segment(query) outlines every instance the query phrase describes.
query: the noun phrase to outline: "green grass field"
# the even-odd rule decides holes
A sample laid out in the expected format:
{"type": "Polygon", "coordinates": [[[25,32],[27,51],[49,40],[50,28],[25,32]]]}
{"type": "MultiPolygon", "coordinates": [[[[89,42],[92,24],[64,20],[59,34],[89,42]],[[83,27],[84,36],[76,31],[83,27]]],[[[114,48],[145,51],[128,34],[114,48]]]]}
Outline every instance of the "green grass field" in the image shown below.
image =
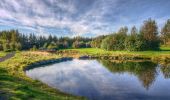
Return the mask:
{"type": "Polygon", "coordinates": [[[78,51],[83,54],[90,54],[94,55],[101,54],[99,55],[106,54],[114,54],[112,55],[116,54],[114,55],[121,54],[126,54],[139,55],[148,56],[149,57],[163,55],[170,55],[170,47],[160,47],[162,48],[158,51],[107,51],[102,49],[94,48],[89,48],[75,49],[66,49],[69,50],[73,50],[78,51]]]}

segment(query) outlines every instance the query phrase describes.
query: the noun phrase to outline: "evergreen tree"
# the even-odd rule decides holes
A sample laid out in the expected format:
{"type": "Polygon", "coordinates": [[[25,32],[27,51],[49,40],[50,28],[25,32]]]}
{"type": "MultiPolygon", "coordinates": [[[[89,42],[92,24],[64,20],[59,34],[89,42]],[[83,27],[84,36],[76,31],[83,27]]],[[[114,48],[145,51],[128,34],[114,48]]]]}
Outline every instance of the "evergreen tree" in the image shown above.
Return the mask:
{"type": "Polygon", "coordinates": [[[141,34],[143,38],[146,42],[146,44],[145,48],[148,50],[158,50],[159,48],[160,40],[159,42],[158,32],[158,28],[156,23],[155,20],[149,19],[145,21],[144,20],[144,24],[141,29],[141,34]]]}
{"type": "Polygon", "coordinates": [[[169,18],[163,27],[161,31],[161,35],[163,42],[163,44],[167,45],[168,43],[170,46],[170,20],[169,18]]]}

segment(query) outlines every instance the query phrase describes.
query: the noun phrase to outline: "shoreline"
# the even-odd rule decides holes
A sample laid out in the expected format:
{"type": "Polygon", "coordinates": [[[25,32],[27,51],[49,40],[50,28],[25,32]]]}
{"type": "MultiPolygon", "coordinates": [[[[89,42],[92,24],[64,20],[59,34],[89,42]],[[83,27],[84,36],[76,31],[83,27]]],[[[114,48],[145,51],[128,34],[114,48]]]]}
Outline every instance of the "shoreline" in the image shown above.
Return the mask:
{"type": "Polygon", "coordinates": [[[62,51],[58,51],[56,54],[61,56],[64,57],[82,58],[86,58],[99,59],[108,60],[123,61],[150,61],[166,65],[170,65],[170,54],[165,54],[151,55],[147,56],[149,55],[135,54],[121,53],[119,54],[107,52],[105,53],[106,52],[102,53],[96,53],[92,54],[91,52],[87,52],[75,50],[60,50],[62,51]]]}
{"type": "MultiPolygon", "coordinates": [[[[36,67],[45,65],[59,62],[72,60],[72,59],[76,58],[81,59],[97,59],[115,61],[121,62],[128,61],[152,61],[162,64],[166,64],[164,63],[159,63],[162,61],[167,61],[169,65],[169,57],[167,60],[164,56],[161,60],[159,57],[154,59],[152,58],[144,57],[144,59],[139,57],[143,57],[144,56],[135,55],[137,56],[132,55],[126,56],[125,54],[117,55],[108,55],[110,54],[100,55],[95,54],[76,53],[73,55],[69,50],[69,53],[65,53],[63,56],[61,52],[60,55],[48,53],[46,52],[40,52],[36,51],[34,52],[23,52],[15,53],[17,54],[13,57],[5,61],[0,63],[0,71],[2,67],[4,69],[5,69],[7,75],[9,78],[13,77],[17,78],[16,82],[14,83],[24,85],[23,87],[15,87],[14,90],[15,91],[22,90],[22,88],[27,89],[23,91],[28,91],[27,87],[28,88],[29,88],[30,93],[27,93],[29,98],[31,92],[34,92],[30,90],[38,91],[35,93],[35,94],[31,94],[31,98],[32,96],[36,98],[41,98],[36,95],[36,93],[39,92],[40,92],[44,95],[41,95],[47,99],[55,100],[57,96],[66,100],[69,98],[72,98],[69,100],[74,100],[75,98],[78,100],[86,99],[83,97],[74,96],[69,94],[63,93],[58,90],[54,89],[39,81],[31,79],[25,75],[25,70],[30,69],[36,67]],[[43,96],[46,95],[51,95],[51,97],[49,96],[43,96]],[[19,83],[18,82],[17,80],[20,80],[19,83]],[[16,90],[15,89],[15,88],[19,88],[16,90]],[[53,98],[55,99],[50,99],[53,98]]],[[[10,88],[8,84],[3,87],[1,87],[0,88],[2,88],[2,91],[7,91],[8,94],[8,90],[3,90],[3,88],[10,88]]],[[[0,78],[5,76],[2,73],[2,77],[0,73],[0,78]]]]}
{"type": "Polygon", "coordinates": [[[30,98],[42,100],[61,100],[59,99],[66,100],[86,100],[86,98],[79,96],[75,96],[70,94],[64,93],[45,84],[40,81],[31,79],[25,74],[24,70],[30,66],[35,66],[33,67],[43,64],[47,64],[68,60],[72,59],[70,58],[62,58],[59,56],[52,54],[48,53],[36,52],[30,52],[26,51],[28,52],[22,52],[16,53],[14,57],[12,57],[12,58],[0,63],[0,82],[1,82],[0,86],[0,90],[1,90],[3,94],[0,93],[3,97],[3,98],[12,99],[23,99],[30,98]],[[24,93],[25,94],[20,94],[20,93],[24,93]]]}

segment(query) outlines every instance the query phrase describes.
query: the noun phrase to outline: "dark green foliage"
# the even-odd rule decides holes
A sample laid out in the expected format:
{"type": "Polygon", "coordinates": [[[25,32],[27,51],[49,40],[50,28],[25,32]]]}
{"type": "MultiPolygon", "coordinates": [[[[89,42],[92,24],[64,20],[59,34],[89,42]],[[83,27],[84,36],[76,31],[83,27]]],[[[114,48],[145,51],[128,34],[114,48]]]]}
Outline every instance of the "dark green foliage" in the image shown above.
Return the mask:
{"type": "Polygon", "coordinates": [[[101,48],[107,50],[115,50],[114,46],[115,47],[114,45],[116,45],[116,41],[112,35],[110,36],[108,36],[104,39],[103,40],[101,44],[101,48]]]}
{"type": "Polygon", "coordinates": [[[85,48],[89,46],[85,45],[87,44],[82,41],[78,42],[80,41],[77,41],[73,42],[73,43],[72,47],[75,48],[85,48]]]}
{"type": "Polygon", "coordinates": [[[10,47],[9,43],[4,43],[2,44],[3,46],[3,50],[6,51],[10,51],[10,47]]]}
{"type": "Polygon", "coordinates": [[[145,50],[145,47],[146,43],[142,38],[140,35],[131,35],[127,37],[126,36],[125,44],[124,42],[125,48],[125,50],[130,51],[140,51],[145,50]]]}
{"type": "Polygon", "coordinates": [[[103,40],[101,44],[101,48],[107,50],[124,50],[125,49],[124,42],[127,36],[126,33],[121,32],[119,33],[113,34],[108,36],[104,39],[103,40]]]}
{"type": "Polygon", "coordinates": [[[92,46],[90,47],[96,48],[100,48],[101,46],[102,40],[106,37],[104,36],[101,36],[97,37],[92,40],[90,45],[92,46]]]}
{"type": "Polygon", "coordinates": [[[31,48],[32,51],[36,51],[37,49],[36,45],[34,45],[33,48],[31,48]]]}
{"type": "Polygon", "coordinates": [[[115,41],[116,39],[116,44],[113,46],[115,46],[115,50],[124,50],[125,49],[124,42],[127,36],[126,33],[118,33],[114,35],[115,41]]]}
{"type": "Polygon", "coordinates": [[[144,24],[141,29],[139,33],[134,25],[131,30],[131,34],[127,35],[128,30],[127,27],[123,27],[116,33],[115,34],[106,36],[105,40],[104,38],[101,44],[101,48],[108,50],[123,50],[134,51],[151,50],[158,50],[160,46],[160,40],[158,34],[158,29],[155,21],[151,19],[147,19],[149,20],[144,21],[144,24]]]}
{"type": "Polygon", "coordinates": [[[73,38],[63,37],[58,38],[55,36],[49,35],[48,37],[42,36],[36,36],[35,34],[31,34],[27,35],[19,33],[18,30],[12,30],[8,31],[1,31],[0,34],[0,50],[8,51],[23,50],[39,50],[37,49],[44,50],[55,50],[68,48],[72,48],[72,44],[76,41],[78,41],[78,48],[83,48],[90,47],[89,44],[89,42],[92,40],[89,38],[77,37],[73,38]]]}
{"type": "Polygon", "coordinates": [[[47,49],[50,50],[57,50],[58,49],[58,45],[54,42],[52,42],[48,45],[47,49]]]}
{"type": "Polygon", "coordinates": [[[14,49],[18,51],[22,49],[22,47],[21,42],[20,44],[19,42],[15,44],[16,48],[14,49]]]}
{"type": "Polygon", "coordinates": [[[88,38],[80,37],[80,36],[72,38],[66,37],[61,37],[59,38],[50,34],[48,37],[42,36],[37,36],[33,34],[25,35],[18,32],[17,30],[3,31],[0,32],[0,50],[8,51],[21,50],[28,50],[34,47],[41,50],[54,50],[70,48],[87,48],[91,47],[96,48],[100,48],[108,50],[124,50],[133,51],[152,50],[158,50],[160,46],[160,39],[162,39],[163,42],[164,40],[164,44],[167,44],[170,36],[169,34],[170,32],[170,20],[167,21],[161,32],[162,33],[161,38],[160,38],[158,34],[158,28],[156,23],[155,20],[149,19],[145,21],[141,28],[139,33],[135,26],[133,26],[130,32],[130,34],[128,34],[128,28],[126,27],[121,27],[118,32],[114,34],[103,36],[99,36],[95,38],[88,38]]]}
{"type": "Polygon", "coordinates": [[[11,30],[9,31],[4,31],[0,32],[0,40],[1,50],[8,51],[19,50],[20,48],[19,41],[20,43],[20,35],[18,31],[16,30],[11,30]]]}
{"type": "Polygon", "coordinates": [[[145,21],[144,20],[144,25],[142,27],[140,31],[140,35],[141,34],[143,38],[146,43],[145,48],[145,50],[158,50],[159,49],[160,41],[158,35],[158,28],[156,23],[155,20],[149,19],[145,21]]]}
{"type": "Polygon", "coordinates": [[[164,45],[170,45],[170,20],[169,18],[163,27],[161,31],[161,35],[162,41],[164,45]]]}
{"type": "Polygon", "coordinates": [[[138,34],[138,31],[135,26],[133,28],[132,26],[131,33],[130,35],[126,37],[124,44],[125,46],[125,50],[132,51],[141,51],[146,49],[144,48],[146,44],[146,42],[145,42],[140,34],[138,34]]]}
{"type": "Polygon", "coordinates": [[[0,51],[4,50],[3,49],[3,46],[0,42],[0,51]]]}
{"type": "MultiPolygon", "coordinates": [[[[126,72],[136,75],[140,81],[141,81],[143,86],[147,89],[149,88],[154,81],[156,77],[157,72],[156,71],[157,65],[155,63],[151,62],[123,62],[121,63],[111,62],[107,60],[101,60],[100,62],[110,71],[114,73],[119,73],[126,72]]],[[[169,72],[168,70],[167,73],[169,72]]]]}

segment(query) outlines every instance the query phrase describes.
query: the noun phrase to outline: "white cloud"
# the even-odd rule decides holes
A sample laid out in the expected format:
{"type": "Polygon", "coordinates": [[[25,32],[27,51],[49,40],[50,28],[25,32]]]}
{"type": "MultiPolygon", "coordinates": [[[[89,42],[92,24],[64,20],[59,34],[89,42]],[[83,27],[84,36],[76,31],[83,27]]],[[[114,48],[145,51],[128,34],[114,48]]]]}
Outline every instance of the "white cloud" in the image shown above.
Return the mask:
{"type": "MultiPolygon", "coordinates": [[[[116,30],[121,26],[128,25],[132,26],[132,24],[137,24],[140,22],[138,21],[131,21],[132,17],[126,16],[126,14],[131,14],[125,10],[127,9],[123,9],[123,12],[118,10],[122,9],[122,8],[121,4],[125,4],[122,6],[128,6],[124,3],[119,4],[119,0],[95,0],[93,4],[85,6],[85,11],[82,10],[84,6],[81,6],[86,2],[91,2],[89,3],[93,2],[89,0],[82,0],[81,2],[77,3],[78,1],[68,0],[15,0],[1,0],[0,5],[0,23],[6,25],[16,26],[29,28],[30,26],[30,29],[37,30],[34,32],[44,32],[43,35],[44,33],[49,31],[44,31],[51,27],[54,28],[58,29],[63,29],[63,33],[65,31],[64,29],[66,28],[70,30],[71,34],[74,33],[73,35],[82,35],[88,33],[90,33],[100,35],[105,33],[109,33],[116,30]],[[124,13],[124,15],[122,14],[118,14],[120,13],[124,13]],[[111,19],[113,20],[109,20],[109,18],[111,19]]],[[[158,18],[158,21],[162,22],[162,18],[158,18]]]]}
{"type": "MultiPolygon", "coordinates": [[[[103,8],[102,8],[98,10],[94,7],[97,5],[94,5],[93,9],[92,9],[84,14],[81,15],[80,19],[76,20],[76,21],[69,17],[71,14],[75,14],[77,11],[77,10],[73,2],[70,1],[66,3],[59,0],[54,0],[46,1],[53,6],[50,7],[46,4],[40,0],[27,0],[22,1],[18,0],[4,0],[1,2],[0,11],[1,15],[0,16],[1,20],[3,20],[4,18],[5,23],[6,24],[23,26],[23,27],[27,26],[28,27],[42,27],[40,26],[47,27],[65,28],[69,28],[72,32],[80,35],[89,32],[93,33],[93,29],[94,27],[98,27],[101,25],[100,20],[102,17],[102,13],[99,13],[99,10],[102,10],[103,14],[105,12],[103,8]],[[68,16],[62,16],[62,13],[64,13],[59,11],[62,10],[69,14],[65,14],[68,16]],[[5,21],[5,19],[9,19],[14,21],[15,22],[11,22],[5,21]],[[92,20],[93,20],[94,18],[94,22],[89,21],[92,20]],[[56,9],[59,12],[55,12],[56,9]],[[95,23],[98,21],[99,24],[95,23]]],[[[2,21],[0,22],[3,23],[2,21]]]]}

